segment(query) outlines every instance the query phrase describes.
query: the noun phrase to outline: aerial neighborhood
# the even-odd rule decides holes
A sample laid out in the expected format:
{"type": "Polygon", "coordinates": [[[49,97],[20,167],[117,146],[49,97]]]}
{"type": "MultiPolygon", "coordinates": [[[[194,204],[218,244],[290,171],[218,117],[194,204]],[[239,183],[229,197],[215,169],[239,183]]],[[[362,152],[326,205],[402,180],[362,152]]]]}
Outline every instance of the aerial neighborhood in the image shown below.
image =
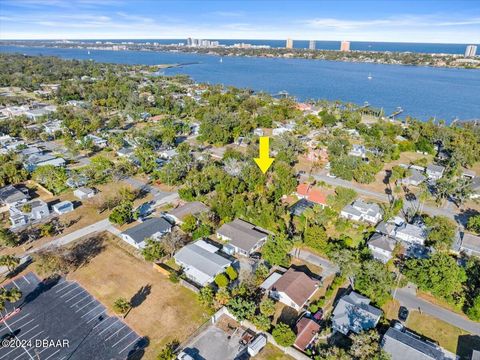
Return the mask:
{"type": "MultiPolygon", "coordinates": [[[[479,359],[480,336],[480,127],[462,122],[450,126],[440,122],[386,116],[379,108],[317,99],[303,103],[291,97],[194,82],[186,76],[165,76],[157,66],[121,65],[1,53],[0,62],[0,265],[5,281],[12,279],[18,286],[1,290],[13,300],[1,300],[0,309],[10,311],[21,302],[31,272],[44,284],[55,279],[84,289],[55,297],[81,312],[83,295],[89,301],[98,301],[101,316],[92,308],[93,337],[109,343],[121,358],[140,353],[147,359],[378,359],[407,360],[479,359]],[[255,162],[262,137],[269,137],[272,165],[264,172],[255,162]],[[125,324],[128,334],[109,333],[107,314],[125,324]],[[18,68],[31,75],[18,76],[18,68]]],[[[83,324],[72,311],[71,323],[83,324]]]]}

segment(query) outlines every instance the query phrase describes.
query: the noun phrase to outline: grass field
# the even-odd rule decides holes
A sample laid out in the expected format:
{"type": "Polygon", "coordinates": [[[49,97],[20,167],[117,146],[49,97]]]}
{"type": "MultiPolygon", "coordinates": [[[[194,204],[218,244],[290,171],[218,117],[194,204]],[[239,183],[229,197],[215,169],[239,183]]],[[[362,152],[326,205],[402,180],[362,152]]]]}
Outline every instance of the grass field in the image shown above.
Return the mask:
{"type": "Polygon", "coordinates": [[[209,316],[208,311],[199,304],[196,298],[196,294],[180,285],[171,283],[165,276],[159,273],[149,264],[135,257],[110,240],[105,242],[105,249],[85,266],[69,275],[69,279],[76,280],[93,295],[113,312],[112,305],[117,298],[122,297],[133,300],[136,304],[128,314],[125,320],[127,324],[141,335],[148,337],[150,343],[146,350],[144,359],[154,359],[163,345],[170,341],[175,340],[183,341],[199,327],[209,316]]]}
{"type": "Polygon", "coordinates": [[[466,332],[454,326],[428,315],[420,313],[416,311],[411,311],[406,324],[408,328],[419,334],[438,342],[440,346],[451,352],[461,356],[462,359],[469,359],[472,349],[480,350],[480,337],[471,336],[466,332]]]}
{"type": "Polygon", "coordinates": [[[267,343],[266,347],[256,356],[251,359],[258,360],[292,360],[294,359],[290,356],[282,352],[281,350],[269,343],[267,343]]]}

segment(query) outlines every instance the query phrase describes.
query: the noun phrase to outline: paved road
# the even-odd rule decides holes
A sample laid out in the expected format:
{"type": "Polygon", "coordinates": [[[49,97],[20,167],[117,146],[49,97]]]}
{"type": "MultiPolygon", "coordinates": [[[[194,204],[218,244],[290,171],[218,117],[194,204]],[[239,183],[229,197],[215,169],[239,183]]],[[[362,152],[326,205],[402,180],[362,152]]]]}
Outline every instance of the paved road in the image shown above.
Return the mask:
{"type": "Polygon", "coordinates": [[[162,191],[142,181],[132,177],[128,177],[124,181],[136,189],[148,192],[152,194],[155,202],[154,206],[158,206],[172,201],[178,199],[178,192],[168,192],[162,191]]]}
{"type": "MultiPolygon", "coordinates": [[[[365,189],[355,186],[352,182],[348,181],[338,178],[332,178],[322,174],[316,174],[312,176],[317,180],[322,181],[330,185],[336,186],[340,186],[354,189],[358,193],[364,196],[371,197],[383,202],[389,202],[388,194],[377,192],[371,190],[365,189]]],[[[438,216],[440,215],[448,217],[454,220],[456,215],[454,210],[433,207],[422,205],[419,210],[433,216],[438,216]]],[[[418,207],[418,201],[405,201],[404,209],[406,210],[411,207],[416,208],[418,207]]]]}
{"type": "Polygon", "coordinates": [[[420,308],[421,312],[432,316],[464,330],[472,334],[480,335],[480,323],[475,322],[470,320],[465,317],[436,305],[430,303],[416,296],[416,292],[415,287],[411,286],[405,288],[399,289],[394,293],[394,297],[399,301],[401,305],[413,310],[417,310],[420,308]]]}
{"type": "Polygon", "coordinates": [[[314,265],[321,267],[323,269],[322,274],[323,279],[339,272],[339,268],[335,264],[328,260],[310,252],[304,249],[294,248],[290,254],[294,257],[299,258],[314,265]]]}

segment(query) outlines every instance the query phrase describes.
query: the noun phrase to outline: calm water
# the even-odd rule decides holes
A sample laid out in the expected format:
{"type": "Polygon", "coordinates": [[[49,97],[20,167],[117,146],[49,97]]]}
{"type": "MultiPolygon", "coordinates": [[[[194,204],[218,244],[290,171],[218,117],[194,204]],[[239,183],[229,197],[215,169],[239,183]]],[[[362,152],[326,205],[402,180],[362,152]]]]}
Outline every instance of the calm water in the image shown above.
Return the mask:
{"type": "Polygon", "coordinates": [[[480,118],[480,71],[474,70],[354,63],[296,59],[279,59],[244,57],[224,57],[221,64],[218,56],[177,53],[128,51],[108,51],[90,50],[90,54],[84,49],[66,49],[0,46],[0,52],[16,52],[31,55],[51,55],[65,58],[90,59],[100,62],[135,64],[149,64],[196,63],[196,64],[166,70],[166,74],[189,74],[195,81],[229,85],[274,93],[284,90],[302,100],[317,98],[346,101],[362,104],[367,100],[373,107],[383,107],[388,114],[400,105],[404,109],[404,113],[424,120],[433,117],[449,122],[456,117],[462,120],[476,119],[480,118]],[[373,80],[366,79],[371,73],[373,80]]]}

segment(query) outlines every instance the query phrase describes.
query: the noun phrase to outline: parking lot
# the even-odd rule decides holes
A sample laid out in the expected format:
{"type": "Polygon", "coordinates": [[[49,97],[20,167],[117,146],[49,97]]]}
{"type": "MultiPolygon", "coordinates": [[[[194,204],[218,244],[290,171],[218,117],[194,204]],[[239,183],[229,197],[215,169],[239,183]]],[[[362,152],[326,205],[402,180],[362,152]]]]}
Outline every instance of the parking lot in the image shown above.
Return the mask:
{"type": "Polygon", "coordinates": [[[22,293],[22,298],[14,304],[8,304],[2,314],[9,312],[15,307],[20,308],[20,312],[0,323],[0,338],[5,339],[16,340],[23,343],[23,347],[0,347],[0,360],[39,359],[43,360],[52,359],[58,360],[75,359],[127,359],[134,358],[146,344],[144,339],[131,330],[119,317],[106,315],[106,308],[77,283],[60,278],[46,282],[40,280],[32,272],[11,281],[5,288],[17,287],[22,293]]]}

